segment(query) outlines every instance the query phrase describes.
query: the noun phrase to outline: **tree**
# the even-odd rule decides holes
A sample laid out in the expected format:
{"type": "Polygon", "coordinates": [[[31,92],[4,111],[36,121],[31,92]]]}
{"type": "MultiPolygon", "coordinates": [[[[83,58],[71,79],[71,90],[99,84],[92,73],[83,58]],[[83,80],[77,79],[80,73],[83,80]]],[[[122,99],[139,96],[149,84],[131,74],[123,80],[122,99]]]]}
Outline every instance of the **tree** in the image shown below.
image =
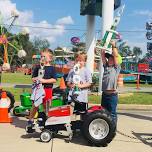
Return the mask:
{"type": "Polygon", "coordinates": [[[32,41],[35,52],[39,54],[41,52],[39,51],[50,47],[50,44],[48,40],[46,39],[42,39],[38,37],[34,37],[33,41],[32,41]]]}
{"type": "Polygon", "coordinates": [[[142,55],[142,51],[141,48],[137,47],[134,47],[133,49],[133,53],[135,56],[136,61],[138,62],[140,54],[141,55],[142,55]]]}
{"type": "Polygon", "coordinates": [[[120,55],[124,57],[131,55],[132,55],[132,52],[129,46],[125,44],[127,43],[126,42],[122,42],[118,47],[120,55]]]}

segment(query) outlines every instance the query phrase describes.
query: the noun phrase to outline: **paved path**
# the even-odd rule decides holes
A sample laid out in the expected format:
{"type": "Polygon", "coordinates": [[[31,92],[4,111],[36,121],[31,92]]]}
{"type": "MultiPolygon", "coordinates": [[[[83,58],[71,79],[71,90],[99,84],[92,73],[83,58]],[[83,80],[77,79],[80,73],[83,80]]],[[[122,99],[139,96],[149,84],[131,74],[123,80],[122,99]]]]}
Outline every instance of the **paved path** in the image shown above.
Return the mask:
{"type": "MultiPolygon", "coordinates": [[[[92,147],[88,146],[86,141],[79,135],[75,136],[72,141],[71,143],[66,143],[65,140],[66,136],[60,135],[59,135],[54,139],[53,144],[53,152],[152,152],[152,140],[142,140],[138,138],[143,137],[152,137],[152,111],[119,111],[118,124],[118,130],[126,134],[137,138],[138,139],[133,139],[129,138],[117,133],[117,134],[114,140],[106,147],[92,147]]],[[[28,135],[26,134],[24,129],[26,124],[27,119],[20,117],[21,118],[15,117],[14,120],[12,124],[0,124],[0,151],[3,152],[33,152],[31,151],[38,152],[51,152],[51,142],[47,143],[41,143],[39,140],[39,134],[28,135]]]]}

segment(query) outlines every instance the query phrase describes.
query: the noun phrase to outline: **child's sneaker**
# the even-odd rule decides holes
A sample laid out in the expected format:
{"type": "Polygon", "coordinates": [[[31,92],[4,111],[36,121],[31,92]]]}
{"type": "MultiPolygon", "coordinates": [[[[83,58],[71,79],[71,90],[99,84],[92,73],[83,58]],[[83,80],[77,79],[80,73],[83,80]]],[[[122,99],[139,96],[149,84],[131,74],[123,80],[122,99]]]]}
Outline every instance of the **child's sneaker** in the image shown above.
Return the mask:
{"type": "Polygon", "coordinates": [[[35,129],[33,129],[34,125],[34,121],[30,121],[29,119],[27,126],[26,127],[26,131],[27,133],[31,133],[35,132],[35,129]]]}
{"type": "Polygon", "coordinates": [[[29,120],[27,126],[29,127],[33,127],[34,125],[34,121],[29,120]]]}

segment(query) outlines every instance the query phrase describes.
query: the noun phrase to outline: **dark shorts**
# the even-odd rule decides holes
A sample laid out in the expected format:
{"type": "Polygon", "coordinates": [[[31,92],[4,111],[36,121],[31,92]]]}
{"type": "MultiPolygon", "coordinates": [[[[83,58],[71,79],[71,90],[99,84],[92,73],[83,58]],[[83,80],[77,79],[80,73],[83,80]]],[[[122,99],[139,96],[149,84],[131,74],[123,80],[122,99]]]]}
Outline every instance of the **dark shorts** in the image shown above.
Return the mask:
{"type": "Polygon", "coordinates": [[[82,112],[86,111],[88,107],[88,103],[81,102],[80,104],[76,102],[75,104],[74,111],[82,112]]]}

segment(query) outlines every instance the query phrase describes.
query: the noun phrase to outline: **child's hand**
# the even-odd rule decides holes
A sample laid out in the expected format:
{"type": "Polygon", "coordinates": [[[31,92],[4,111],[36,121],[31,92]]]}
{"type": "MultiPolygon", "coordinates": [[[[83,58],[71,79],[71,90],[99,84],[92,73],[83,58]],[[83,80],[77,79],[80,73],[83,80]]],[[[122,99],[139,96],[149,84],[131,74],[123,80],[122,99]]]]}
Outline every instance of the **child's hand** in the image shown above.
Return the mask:
{"type": "Polygon", "coordinates": [[[35,82],[39,79],[36,77],[37,78],[32,78],[32,81],[35,82]]]}
{"type": "Polygon", "coordinates": [[[79,83],[78,86],[78,88],[81,88],[79,89],[83,88],[83,84],[79,83]]]}
{"type": "Polygon", "coordinates": [[[70,89],[73,89],[75,87],[75,83],[74,85],[73,83],[69,85],[70,89]]]}
{"type": "Polygon", "coordinates": [[[39,78],[39,80],[41,83],[45,83],[45,79],[41,78],[39,78]]]}

